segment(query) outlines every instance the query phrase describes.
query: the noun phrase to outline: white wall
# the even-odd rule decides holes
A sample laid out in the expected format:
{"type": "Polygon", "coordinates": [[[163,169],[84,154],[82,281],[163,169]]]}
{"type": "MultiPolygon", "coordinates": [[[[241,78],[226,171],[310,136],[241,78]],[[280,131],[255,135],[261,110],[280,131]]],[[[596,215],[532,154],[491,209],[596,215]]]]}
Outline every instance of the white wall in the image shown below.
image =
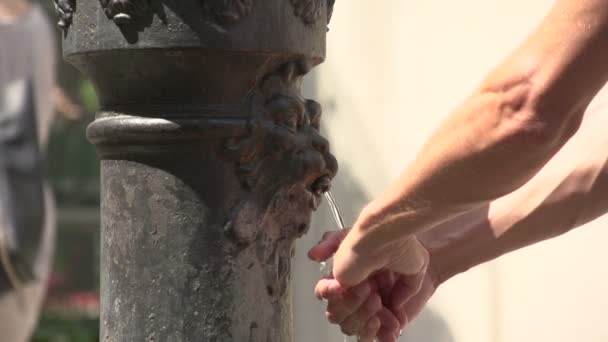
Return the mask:
{"type": "MultiPolygon", "coordinates": [[[[368,1],[364,0],[338,0],[329,32],[328,57],[311,82],[317,89],[309,90],[325,107],[324,125],[341,166],[341,172],[333,187],[350,223],[367,199],[377,194],[400,173],[435,125],[463,99],[489,70],[500,61],[536,26],[553,2],[548,0],[497,0],[421,1],[399,0],[368,1]]],[[[562,238],[529,248],[455,278],[439,290],[428,309],[410,329],[401,341],[432,342],[484,342],[567,341],[608,342],[608,326],[604,310],[608,305],[608,251],[604,247],[608,240],[607,219],[598,221],[562,238]]],[[[326,208],[321,209],[308,236],[300,242],[294,273],[294,292],[297,342],[322,341],[342,341],[339,334],[325,323],[322,304],[315,300],[312,293],[318,274],[317,266],[305,260],[305,252],[333,222],[326,208]]]]}

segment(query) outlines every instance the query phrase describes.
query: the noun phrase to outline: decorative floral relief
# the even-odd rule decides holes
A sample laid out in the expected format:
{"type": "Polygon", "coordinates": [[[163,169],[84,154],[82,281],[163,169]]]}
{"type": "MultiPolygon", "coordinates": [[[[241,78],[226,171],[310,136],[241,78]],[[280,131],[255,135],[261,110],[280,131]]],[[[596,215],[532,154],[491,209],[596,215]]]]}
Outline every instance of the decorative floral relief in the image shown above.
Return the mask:
{"type": "Polygon", "coordinates": [[[72,22],[72,18],[76,7],[76,0],[54,0],[54,8],[56,13],[59,18],[57,25],[64,31],[68,29],[72,22]]]}
{"type": "Polygon", "coordinates": [[[131,23],[134,17],[144,15],[149,8],[149,0],[100,0],[101,6],[102,6],[107,17],[112,20],[118,25],[123,25],[131,23]]]}
{"type": "Polygon", "coordinates": [[[249,14],[253,7],[253,0],[200,0],[202,6],[206,13],[213,17],[219,24],[232,24],[249,14]]]}
{"type": "Polygon", "coordinates": [[[303,20],[305,24],[310,25],[314,24],[322,15],[324,6],[326,6],[327,16],[327,21],[329,24],[333,10],[335,0],[291,0],[291,2],[294,7],[294,11],[295,15],[299,17],[303,20]]]}

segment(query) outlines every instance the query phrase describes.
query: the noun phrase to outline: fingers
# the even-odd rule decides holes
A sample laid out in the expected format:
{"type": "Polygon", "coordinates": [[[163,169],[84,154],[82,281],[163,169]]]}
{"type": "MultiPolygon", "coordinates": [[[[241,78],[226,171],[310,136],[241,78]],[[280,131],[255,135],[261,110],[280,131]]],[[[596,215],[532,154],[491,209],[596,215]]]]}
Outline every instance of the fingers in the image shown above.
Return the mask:
{"type": "Polygon", "coordinates": [[[359,336],[359,341],[373,341],[374,335],[378,342],[395,342],[399,337],[400,330],[404,328],[409,322],[409,318],[415,316],[423,305],[423,303],[417,303],[422,282],[425,278],[419,275],[411,276],[398,276],[388,273],[380,272],[372,277],[372,279],[349,289],[342,286],[334,279],[323,279],[318,282],[315,292],[317,296],[329,300],[326,314],[329,321],[335,324],[339,324],[343,333],[350,336],[355,335],[359,336]],[[392,291],[388,296],[389,300],[383,300],[381,293],[383,288],[388,288],[392,291]],[[379,323],[375,326],[374,316],[379,323]]]}
{"type": "Polygon", "coordinates": [[[318,281],[318,282],[315,288],[315,294],[318,299],[324,299],[328,300],[337,299],[341,297],[346,289],[339,284],[335,279],[329,279],[325,278],[318,281]]]}
{"type": "Polygon", "coordinates": [[[409,299],[401,309],[405,314],[409,322],[410,322],[416,318],[424,308],[433,294],[435,290],[435,286],[425,286],[423,285],[420,291],[416,295],[409,299]]]}
{"type": "Polygon", "coordinates": [[[334,256],[333,273],[335,279],[345,286],[349,287],[367,280],[373,273],[382,267],[382,260],[371,258],[361,255],[348,248],[340,248],[334,256]]]}
{"type": "Polygon", "coordinates": [[[425,247],[419,242],[417,238],[413,237],[403,244],[399,250],[399,255],[395,256],[387,267],[402,275],[414,275],[424,273],[429,262],[429,254],[425,247]]]}
{"type": "MultiPolygon", "coordinates": [[[[378,312],[382,309],[382,303],[380,297],[376,294],[371,294],[364,302],[355,313],[346,318],[340,325],[342,332],[348,336],[356,335],[360,336],[367,333],[366,327],[372,317],[375,317],[378,312]]],[[[375,330],[373,336],[375,336],[375,330]]]]}
{"type": "Polygon", "coordinates": [[[380,319],[376,316],[374,316],[369,319],[364,328],[358,335],[358,342],[370,342],[374,341],[379,330],[381,325],[380,319]]]}
{"type": "Polygon", "coordinates": [[[331,323],[340,324],[346,320],[350,316],[357,312],[370,295],[371,291],[371,287],[368,282],[365,282],[345,291],[340,297],[330,299],[328,302],[327,310],[326,314],[328,319],[331,323]]]}
{"type": "Polygon", "coordinates": [[[409,321],[409,317],[407,312],[405,306],[401,307],[391,309],[391,310],[399,322],[400,326],[400,330],[405,328],[408,325],[409,321]]]}
{"type": "Polygon", "coordinates": [[[385,268],[404,275],[413,275],[424,272],[429,259],[428,251],[424,248],[414,236],[406,238],[397,242],[389,248],[385,246],[384,250],[373,253],[368,249],[360,247],[354,248],[355,244],[361,239],[362,234],[355,230],[353,233],[348,235],[338,249],[334,257],[333,272],[335,278],[342,284],[346,286],[350,286],[360,283],[379,270],[385,268]]]}
{"type": "Polygon", "coordinates": [[[390,303],[391,294],[396,281],[394,272],[387,270],[383,270],[372,277],[377,285],[377,287],[382,299],[383,303],[390,303]]]}
{"type": "Polygon", "coordinates": [[[391,308],[397,308],[401,307],[410,299],[420,291],[425,275],[426,273],[422,272],[415,275],[409,276],[400,276],[396,281],[393,287],[391,292],[389,301],[391,308]]]}
{"type": "Polygon", "coordinates": [[[398,333],[400,329],[400,324],[398,320],[392,313],[392,312],[385,307],[384,307],[378,312],[378,316],[380,320],[382,328],[380,328],[393,333],[398,333]]]}
{"type": "Polygon", "coordinates": [[[340,323],[341,330],[346,335],[350,336],[357,335],[360,341],[373,341],[376,337],[378,342],[395,342],[399,336],[400,324],[397,318],[386,308],[382,306],[380,297],[376,294],[372,294],[356,312],[340,323]]]}
{"type": "Polygon", "coordinates": [[[308,253],[308,256],[311,260],[319,262],[324,261],[331,257],[337,250],[348,231],[329,231],[324,234],[321,241],[316,245],[311,248],[308,253]]]}
{"type": "Polygon", "coordinates": [[[328,303],[326,315],[329,321],[340,325],[344,335],[358,335],[360,341],[371,341],[375,335],[379,342],[397,342],[400,331],[420,310],[419,305],[412,305],[422,287],[429,258],[428,252],[415,238],[399,241],[400,247],[385,260],[369,256],[357,249],[350,247],[353,234],[347,236],[345,232],[327,232],[321,241],[309,251],[309,258],[320,261],[327,259],[337,252],[334,257],[334,270],[335,279],[321,279],[314,290],[317,297],[327,299],[328,303]]]}
{"type": "Polygon", "coordinates": [[[395,315],[399,321],[402,329],[415,317],[413,312],[408,312],[408,308],[411,308],[413,303],[408,303],[417,297],[423,297],[420,294],[426,275],[426,270],[428,266],[428,258],[424,264],[421,272],[413,275],[404,275],[398,276],[391,293],[388,303],[389,308],[395,315]]]}
{"type": "Polygon", "coordinates": [[[378,315],[379,321],[380,319],[381,326],[377,334],[378,342],[395,342],[398,337],[400,328],[400,324],[398,320],[392,313],[392,312],[385,307],[384,307],[379,311],[378,315]]]}

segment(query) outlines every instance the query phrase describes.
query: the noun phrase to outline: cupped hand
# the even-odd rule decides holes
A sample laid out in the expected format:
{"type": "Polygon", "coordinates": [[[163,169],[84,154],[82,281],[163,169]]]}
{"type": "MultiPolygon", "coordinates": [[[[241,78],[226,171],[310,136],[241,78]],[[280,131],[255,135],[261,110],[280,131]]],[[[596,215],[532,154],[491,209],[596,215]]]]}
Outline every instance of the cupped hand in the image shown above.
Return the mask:
{"type": "MultiPolygon", "coordinates": [[[[414,311],[412,304],[426,277],[424,272],[409,275],[401,274],[390,269],[384,268],[375,272],[354,286],[347,287],[335,279],[321,279],[314,290],[318,298],[326,299],[328,303],[326,315],[330,322],[340,325],[342,332],[349,336],[358,335],[360,341],[371,341],[375,338],[381,342],[393,342],[397,340],[401,330],[411,319],[408,314],[408,310],[414,311]]],[[[338,249],[347,235],[346,231],[326,232],[321,241],[309,251],[309,257],[316,261],[324,261],[333,255],[338,249]]]]}
{"type": "Polygon", "coordinates": [[[401,287],[399,291],[413,292],[417,290],[416,286],[420,285],[429,261],[429,254],[427,250],[414,235],[400,236],[388,236],[383,231],[385,227],[381,229],[372,228],[372,229],[355,226],[343,238],[334,255],[333,274],[335,279],[344,286],[350,287],[360,283],[380,271],[387,270],[395,273],[397,280],[402,280],[396,284],[401,287]]]}

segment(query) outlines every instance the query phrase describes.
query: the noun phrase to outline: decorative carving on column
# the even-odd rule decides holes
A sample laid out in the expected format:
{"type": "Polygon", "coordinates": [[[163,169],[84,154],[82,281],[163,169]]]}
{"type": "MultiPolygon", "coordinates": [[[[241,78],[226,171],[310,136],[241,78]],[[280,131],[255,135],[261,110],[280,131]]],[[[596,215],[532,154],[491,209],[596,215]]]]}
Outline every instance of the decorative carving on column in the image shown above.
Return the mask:
{"type": "MultiPolygon", "coordinates": [[[[307,60],[297,60],[283,65],[276,71],[264,77],[261,83],[250,97],[249,104],[253,117],[250,121],[249,133],[246,137],[232,138],[227,144],[227,148],[237,162],[239,173],[245,187],[252,190],[257,187],[263,186],[265,171],[278,165],[262,165],[275,160],[274,156],[279,156],[282,161],[289,155],[301,157],[296,161],[300,164],[289,170],[282,169],[282,173],[289,173],[292,179],[305,181],[306,172],[314,176],[326,173],[332,176],[335,172],[335,160],[328,152],[328,143],[319,133],[321,106],[315,101],[302,99],[300,89],[302,77],[313,67],[307,60]],[[306,155],[311,152],[313,156],[306,155]],[[285,172],[290,170],[295,172],[285,172]]],[[[279,179],[274,178],[271,182],[280,183],[279,179]]]]}
{"type": "MultiPolygon", "coordinates": [[[[253,6],[254,0],[199,0],[201,7],[205,13],[219,23],[227,25],[231,24],[248,15],[251,11],[253,6]]],[[[143,16],[150,8],[150,0],[100,0],[101,6],[103,7],[107,17],[119,25],[125,25],[131,23],[134,17],[143,16]]]]}
{"type": "Polygon", "coordinates": [[[290,0],[294,7],[294,11],[295,15],[301,18],[306,25],[311,25],[321,18],[323,12],[324,6],[327,12],[327,24],[330,21],[334,6],[335,0],[290,0]]]}
{"type": "Polygon", "coordinates": [[[67,30],[72,23],[72,19],[76,6],[76,0],[54,0],[54,8],[56,13],[59,18],[57,24],[63,31],[67,30]]]}
{"type": "Polygon", "coordinates": [[[337,161],[329,151],[329,143],[320,135],[319,128],[321,113],[321,106],[315,101],[302,99],[300,92],[301,79],[311,68],[311,64],[304,60],[299,60],[285,64],[264,78],[249,100],[253,117],[250,121],[249,134],[243,137],[229,139],[225,145],[232,159],[236,161],[237,171],[247,194],[241,198],[233,210],[224,231],[242,248],[250,247],[256,251],[257,257],[263,264],[279,263],[276,268],[267,268],[265,276],[267,289],[273,300],[279,300],[285,294],[290,266],[290,254],[295,240],[307,232],[312,211],[317,209],[323,193],[329,189],[330,181],[337,172],[337,161]],[[275,245],[269,245],[267,241],[280,241],[275,245]]]}
{"type": "Polygon", "coordinates": [[[149,0],[100,0],[100,3],[104,10],[104,12],[108,18],[113,20],[118,25],[130,24],[134,17],[139,16],[143,16],[149,8],[149,0]]]}
{"type": "Polygon", "coordinates": [[[253,8],[254,0],[200,0],[204,10],[210,16],[216,20],[219,24],[232,24],[249,14],[253,8]]]}
{"type": "Polygon", "coordinates": [[[303,7],[299,18],[288,0],[79,0],[74,29],[64,36],[63,55],[93,81],[102,108],[86,132],[101,158],[101,238],[100,269],[101,315],[100,340],[116,342],[145,341],[211,341],[288,342],[292,340],[292,311],[289,293],[290,261],[296,239],[307,231],[312,213],[337,170],[337,164],[318,128],[322,109],[317,102],[302,98],[302,77],[325,58],[326,31],[325,10],[330,11],[332,2],[311,2],[313,8],[303,7]],[[316,21],[303,25],[303,17],[318,17],[316,21]]]}

